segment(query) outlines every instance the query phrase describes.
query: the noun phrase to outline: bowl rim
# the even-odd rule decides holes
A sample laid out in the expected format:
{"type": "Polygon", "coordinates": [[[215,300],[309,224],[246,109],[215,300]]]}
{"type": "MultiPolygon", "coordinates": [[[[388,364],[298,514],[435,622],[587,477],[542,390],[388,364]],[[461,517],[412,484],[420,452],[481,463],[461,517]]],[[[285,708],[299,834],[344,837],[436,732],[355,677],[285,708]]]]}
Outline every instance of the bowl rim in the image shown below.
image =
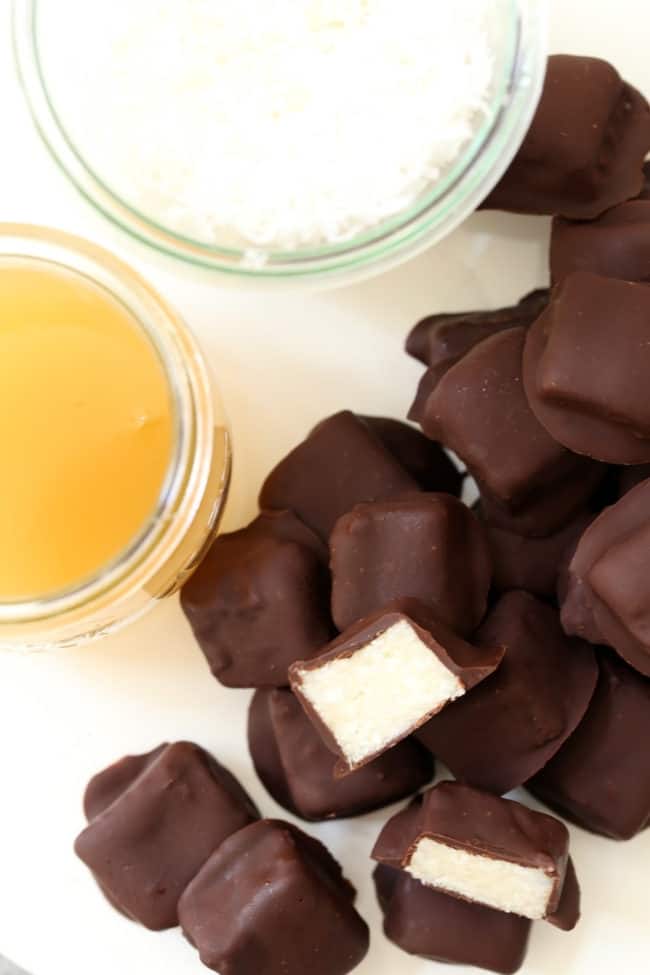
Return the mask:
{"type": "Polygon", "coordinates": [[[363,277],[407,259],[453,230],[491,191],[511,161],[525,136],[539,98],[545,73],[548,24],[547,0],[507,0],[509,45],[503,75],[499,79],[485,119],[452,167],[436,185],[403,211],[348,240],[317,248],[265,252],[263,248],[234,249],[203,243],[165,227],[126,202],[104,182],[82,156],[64,128],[48,88],[40,54],[37,21],[40,0],[12,0],[12,38],[16,70],[36,128],[54,160],[74,187],[101,215],[124,232],[157,251],[189,264],[235,277],[261,281],[269,279],[363,277]]]}

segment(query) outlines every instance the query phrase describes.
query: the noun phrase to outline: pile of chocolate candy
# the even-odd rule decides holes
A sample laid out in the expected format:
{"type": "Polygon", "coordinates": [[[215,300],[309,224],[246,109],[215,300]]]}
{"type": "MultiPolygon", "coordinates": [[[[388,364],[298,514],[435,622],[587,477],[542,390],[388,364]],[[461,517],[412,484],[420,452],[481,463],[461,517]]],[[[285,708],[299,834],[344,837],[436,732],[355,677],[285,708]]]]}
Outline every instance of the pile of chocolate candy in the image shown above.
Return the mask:
{"type": "MultiPolygon", "coordinates": [[[[559,55],[550,59],[542,101],[521,151],[486,206],[552,215],[551,289],[535,292],[510,309],[428,317],[411,331],[406,349],[427,366],[410,413],[425,433],[399,421],[341,412],[323,421],[269,475],[260,494],[261,513],[247,528],[218,538],[182,594],[182,606],[215,677],[228,687],[255,688],[249,714],[249,747],[258,776],[278,804],[309,821],[354,816],[415,795],[433,780],[435,755],[455,777],[423,792],[384,826],[373,851],[376,887],[388,938],[410,954],[509,973],[523,964],[531,922],[544,919],[568,931],[579,919],[579,889],[563,822],[501,796],[520,785],[582,828],[617,839],[628,839],[650,824],[650,664],[650,260],[650,205],[641,165],[650,147],[650,108],[605,61],[559,55]],[[458,499],[471,477],[479,494],[472,509],[458,499]],[[454,452],[466,469],[461,472],[440,445],[454,452]]],[[[76,847],[115,907],[154,930],[179,924],[207,966],[230,975],[346,975],[366,954],[369,930],[353,908],[354,892],[325,848],[289,823],[262,819],[229,772],[194,744],[179,743],[117,763],[91,781],[86,797],[87,826],[76,847]]]]}

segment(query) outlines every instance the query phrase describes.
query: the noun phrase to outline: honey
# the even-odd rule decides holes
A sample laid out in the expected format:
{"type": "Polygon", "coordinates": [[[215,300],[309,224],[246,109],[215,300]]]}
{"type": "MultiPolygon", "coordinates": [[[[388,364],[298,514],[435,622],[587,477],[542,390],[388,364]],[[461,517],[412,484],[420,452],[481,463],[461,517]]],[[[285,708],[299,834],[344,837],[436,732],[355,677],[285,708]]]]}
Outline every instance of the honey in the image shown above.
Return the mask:
{"type": "Polygon", "coordinates": [[[0,527],[0,602],[22,601],[68,590],[93,577],[138,541],[160,506],[174,453],[175,431],[174,401],[163,361],[154,343],[124,305],[97,283],[54,262],[6,257],[0,260],[0,527]]]}

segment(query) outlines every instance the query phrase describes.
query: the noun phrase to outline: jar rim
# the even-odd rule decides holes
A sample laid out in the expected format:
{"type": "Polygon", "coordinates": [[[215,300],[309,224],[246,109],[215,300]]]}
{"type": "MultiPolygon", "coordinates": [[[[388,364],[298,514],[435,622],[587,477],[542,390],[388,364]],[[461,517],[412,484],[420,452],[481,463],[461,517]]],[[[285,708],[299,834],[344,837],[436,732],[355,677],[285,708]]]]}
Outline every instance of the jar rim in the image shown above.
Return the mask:
{"type": "Polygon", "coordinates": [[[102,248],[81,238],[57,230],[31,225],[0,223],[0,263],[5,260],[37,262],[62,269],[91,283],[121,305],[149,341],[161,362],[172,401],[174,429],[172,452],[155,508],[139,532],[124,549],[86,578],[62,590],[24,599],[0,601],[0,625],[34,623],[64,615],[121,589],[128,589],[135,575],[145,576],[156,571],[159,549],[169,533],[178,531],[177,518],[182,523],[193,514],[192,500],[196,492],[200,493],[208,476],[212,455],[209,435],[214,425],[210,382],[201,353],[181,319],[137,272],[102,248]]]}
{"type": "Polygon", "coordinates": [[[35,124],[51,154],[71,182],[93,207],[131,237],[190,265],[257,282],[305,279],[326,283],[329,279],[363,277],[391,266],[415,254],[451,231],[488,195],[513,158],[530,124],[542,87],[546,64],[547,0],[504,0],[504,34],[507,38],[507,54],[486,118],[460,156],[442,179],[405,210],[348,241],[318,248],[264,252],[264,266],[248,266],[245,251],[208,244],[185,236],[161,224],[126,202],[100,178],[76,147],[66,131],[50,93],[40,56],[37,24],[39,0],[13,0],[13,42],[18,73],[35,124]]]}

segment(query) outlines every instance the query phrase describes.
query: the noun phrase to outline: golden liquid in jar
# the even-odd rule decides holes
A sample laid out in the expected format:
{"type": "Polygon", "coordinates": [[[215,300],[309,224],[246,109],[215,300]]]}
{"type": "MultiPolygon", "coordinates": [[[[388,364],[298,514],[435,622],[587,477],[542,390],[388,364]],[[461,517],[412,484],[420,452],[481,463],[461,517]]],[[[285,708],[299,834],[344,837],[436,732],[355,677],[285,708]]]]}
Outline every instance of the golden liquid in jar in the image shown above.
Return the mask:
{"type": "Polygon", "coordinates": [[[0,261],[0,601],[15,601],[51,595],[83,583],[120,556],[145,530],[158,506],[172,460],[175,429],[173,399],[162,361],[146,333],[119,301],[85,277],[44,261],[14,260],[0,261]]]}

